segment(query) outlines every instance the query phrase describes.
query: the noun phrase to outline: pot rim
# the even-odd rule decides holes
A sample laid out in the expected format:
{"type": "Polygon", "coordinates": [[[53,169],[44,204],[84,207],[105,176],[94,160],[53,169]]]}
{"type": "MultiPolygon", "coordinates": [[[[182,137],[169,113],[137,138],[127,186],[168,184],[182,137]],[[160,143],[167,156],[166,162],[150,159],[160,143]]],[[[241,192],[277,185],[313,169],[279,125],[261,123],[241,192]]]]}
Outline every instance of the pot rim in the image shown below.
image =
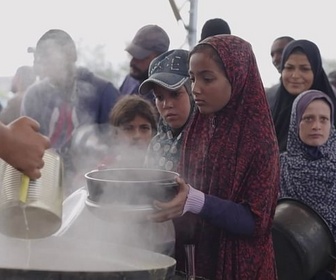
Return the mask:
{"type": "Polygon", "coordinates": [[[101,170],[95,169],[88,172],[84,175],[87,180],[90,180],[100,182],[108,182],[129,183],[156,183],[163,182],[161,183],[168,182],[172,182],[173,179],[175,184],[175,180],[172,178],[167,179],[149,180],[140,180],[142,181],[136,180],[125,180],[105,179],[95,178],[91,175],[102,173],[107,173],[113,171],[136,171],[143,172],[152,171],[150,172],[156,171],[164,174],[168,174],[175,175],[175,177],[179,177],[180,175],[176,172],[158,169],[140,168],[108,168],[110,169],[105,169],[101,170]]]}

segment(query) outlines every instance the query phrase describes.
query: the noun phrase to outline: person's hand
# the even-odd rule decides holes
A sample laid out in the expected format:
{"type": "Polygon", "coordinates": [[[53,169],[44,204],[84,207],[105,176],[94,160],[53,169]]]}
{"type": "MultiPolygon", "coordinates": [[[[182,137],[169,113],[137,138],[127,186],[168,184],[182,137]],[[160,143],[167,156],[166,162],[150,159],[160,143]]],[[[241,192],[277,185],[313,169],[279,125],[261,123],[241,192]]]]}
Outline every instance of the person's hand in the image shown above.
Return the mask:
{"type": "Polygon", "coordinates": [[[12,122],[6,126],[0,123],[0,157],[9,164],[32,179],[38,179],[41,175],[40,169],[44,166],[43,156],[46,149],[50,148],[50,143],[49,139],[38,132],[40,127],[37,121],[27,117],[20,117],[20,118],[12,122]]]}
{"type": "Polygon", "coordinates": [[[154,207],[158,210],[153,214],[149,217],[149,219],[155,222],[163,222],[181,216],[183,212],[184,206],[186,202],[189,190],[189,185],[187,185],[183,179],[177,176],[176,181],[179,185],[178,188],[178,192],[177,194],[171,201],[167,202],[154,201],[154,207]]]}

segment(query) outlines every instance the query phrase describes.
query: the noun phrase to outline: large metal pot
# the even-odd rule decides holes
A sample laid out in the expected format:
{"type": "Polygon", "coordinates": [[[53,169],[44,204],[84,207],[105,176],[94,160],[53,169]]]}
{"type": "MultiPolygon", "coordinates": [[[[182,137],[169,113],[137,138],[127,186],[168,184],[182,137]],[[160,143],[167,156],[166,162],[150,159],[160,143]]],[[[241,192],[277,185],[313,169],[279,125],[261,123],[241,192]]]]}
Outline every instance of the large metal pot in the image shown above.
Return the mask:
{"type": "Polygon", "coordinates": [[[322,217],[310,207],[301,201],[290,198],[284,198],[279,200],[275,213],[272,230],[273,239],[278,275],[279,280],[307,280],[312,279],[318,271],[326,269],[333,263],[332,257],[335,253],[335,244],[333,236],[330,230],[322,217]]]}
{"type": "Polygon", "coordinates": [[[108,243],[88,241],[82,242],[75,239],[70,239],[51,237],[38,240],[30,240],[14,239],[0,236],[0,245],[1,249],[0,258],[0,280],[19,280],[23,279],[27,280],[71,280],[77,279],[86,280],[109,280],[120,279],[149,280],[172,279],[175,271],[176,261],[171,257],[161,254],[136,248],[108,243]]]}

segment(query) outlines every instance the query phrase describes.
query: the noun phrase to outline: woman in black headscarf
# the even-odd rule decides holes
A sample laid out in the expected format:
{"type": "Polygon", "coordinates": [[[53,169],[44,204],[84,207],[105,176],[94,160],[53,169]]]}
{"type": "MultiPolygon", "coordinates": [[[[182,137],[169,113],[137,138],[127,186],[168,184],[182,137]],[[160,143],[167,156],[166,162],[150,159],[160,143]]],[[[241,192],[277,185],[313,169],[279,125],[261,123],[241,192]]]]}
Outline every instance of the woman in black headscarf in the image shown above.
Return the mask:
{"type": "MultiPolygon", "coordinates": [[[[298,95],[307,90],[312,89],[323,91],[325,93],[329,96],[334,106],[336,106],[336,99],[326,74],[322,66],[322,61],[319,49],[315,43],[307,40],[294,40],[287,45],[283,52],[281,66],[281,81],[280,86],[276,94],[276,98],[274,106],[272,109],[272,115],[275,126],[280,152],[282,152],[286,150],[288,132],[292,105],[294,100],[298,95]]],[[[334,119],[336,114],[334,113],[334,119]]]]}

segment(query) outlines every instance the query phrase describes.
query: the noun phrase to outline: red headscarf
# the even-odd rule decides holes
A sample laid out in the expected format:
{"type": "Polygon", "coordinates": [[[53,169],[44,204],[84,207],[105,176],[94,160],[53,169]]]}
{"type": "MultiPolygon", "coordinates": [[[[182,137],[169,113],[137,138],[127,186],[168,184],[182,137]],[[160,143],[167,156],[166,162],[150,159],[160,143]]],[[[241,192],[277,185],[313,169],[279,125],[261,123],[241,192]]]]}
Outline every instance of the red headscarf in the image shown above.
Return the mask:
{"type": "MultiPolygon", "coordinates": [[[[204,219],[199,219],[192,240],[196,245],[196,274],[211,279],[259,279],[276,279],[274,256],[271,234],[271,226],[275,209],[279,187],[279,154],[275,132],[270,112],[254,54],[249,43],[238,37],[231,35],[217,35],[204,40],[199,44],[207,44],[213,47],[219,55],[223,63],[227,77],[232,87],[232,94],[229,103],[219,111],[210,115],[204,115],[198,112],[186,134],[183,144],[179,171],[189,184],[207,194],[249,206],[255,219],[256,227],[252,237],[234,235],[212,225],[204,219]]],[[[181,257],[181,248],[177,248],[177,258],[181,257]]],[[[177,245],[181,244],[178,235],[177,245]]],[[[190,215],[182,218],[187,219],[190,215]]]]}

